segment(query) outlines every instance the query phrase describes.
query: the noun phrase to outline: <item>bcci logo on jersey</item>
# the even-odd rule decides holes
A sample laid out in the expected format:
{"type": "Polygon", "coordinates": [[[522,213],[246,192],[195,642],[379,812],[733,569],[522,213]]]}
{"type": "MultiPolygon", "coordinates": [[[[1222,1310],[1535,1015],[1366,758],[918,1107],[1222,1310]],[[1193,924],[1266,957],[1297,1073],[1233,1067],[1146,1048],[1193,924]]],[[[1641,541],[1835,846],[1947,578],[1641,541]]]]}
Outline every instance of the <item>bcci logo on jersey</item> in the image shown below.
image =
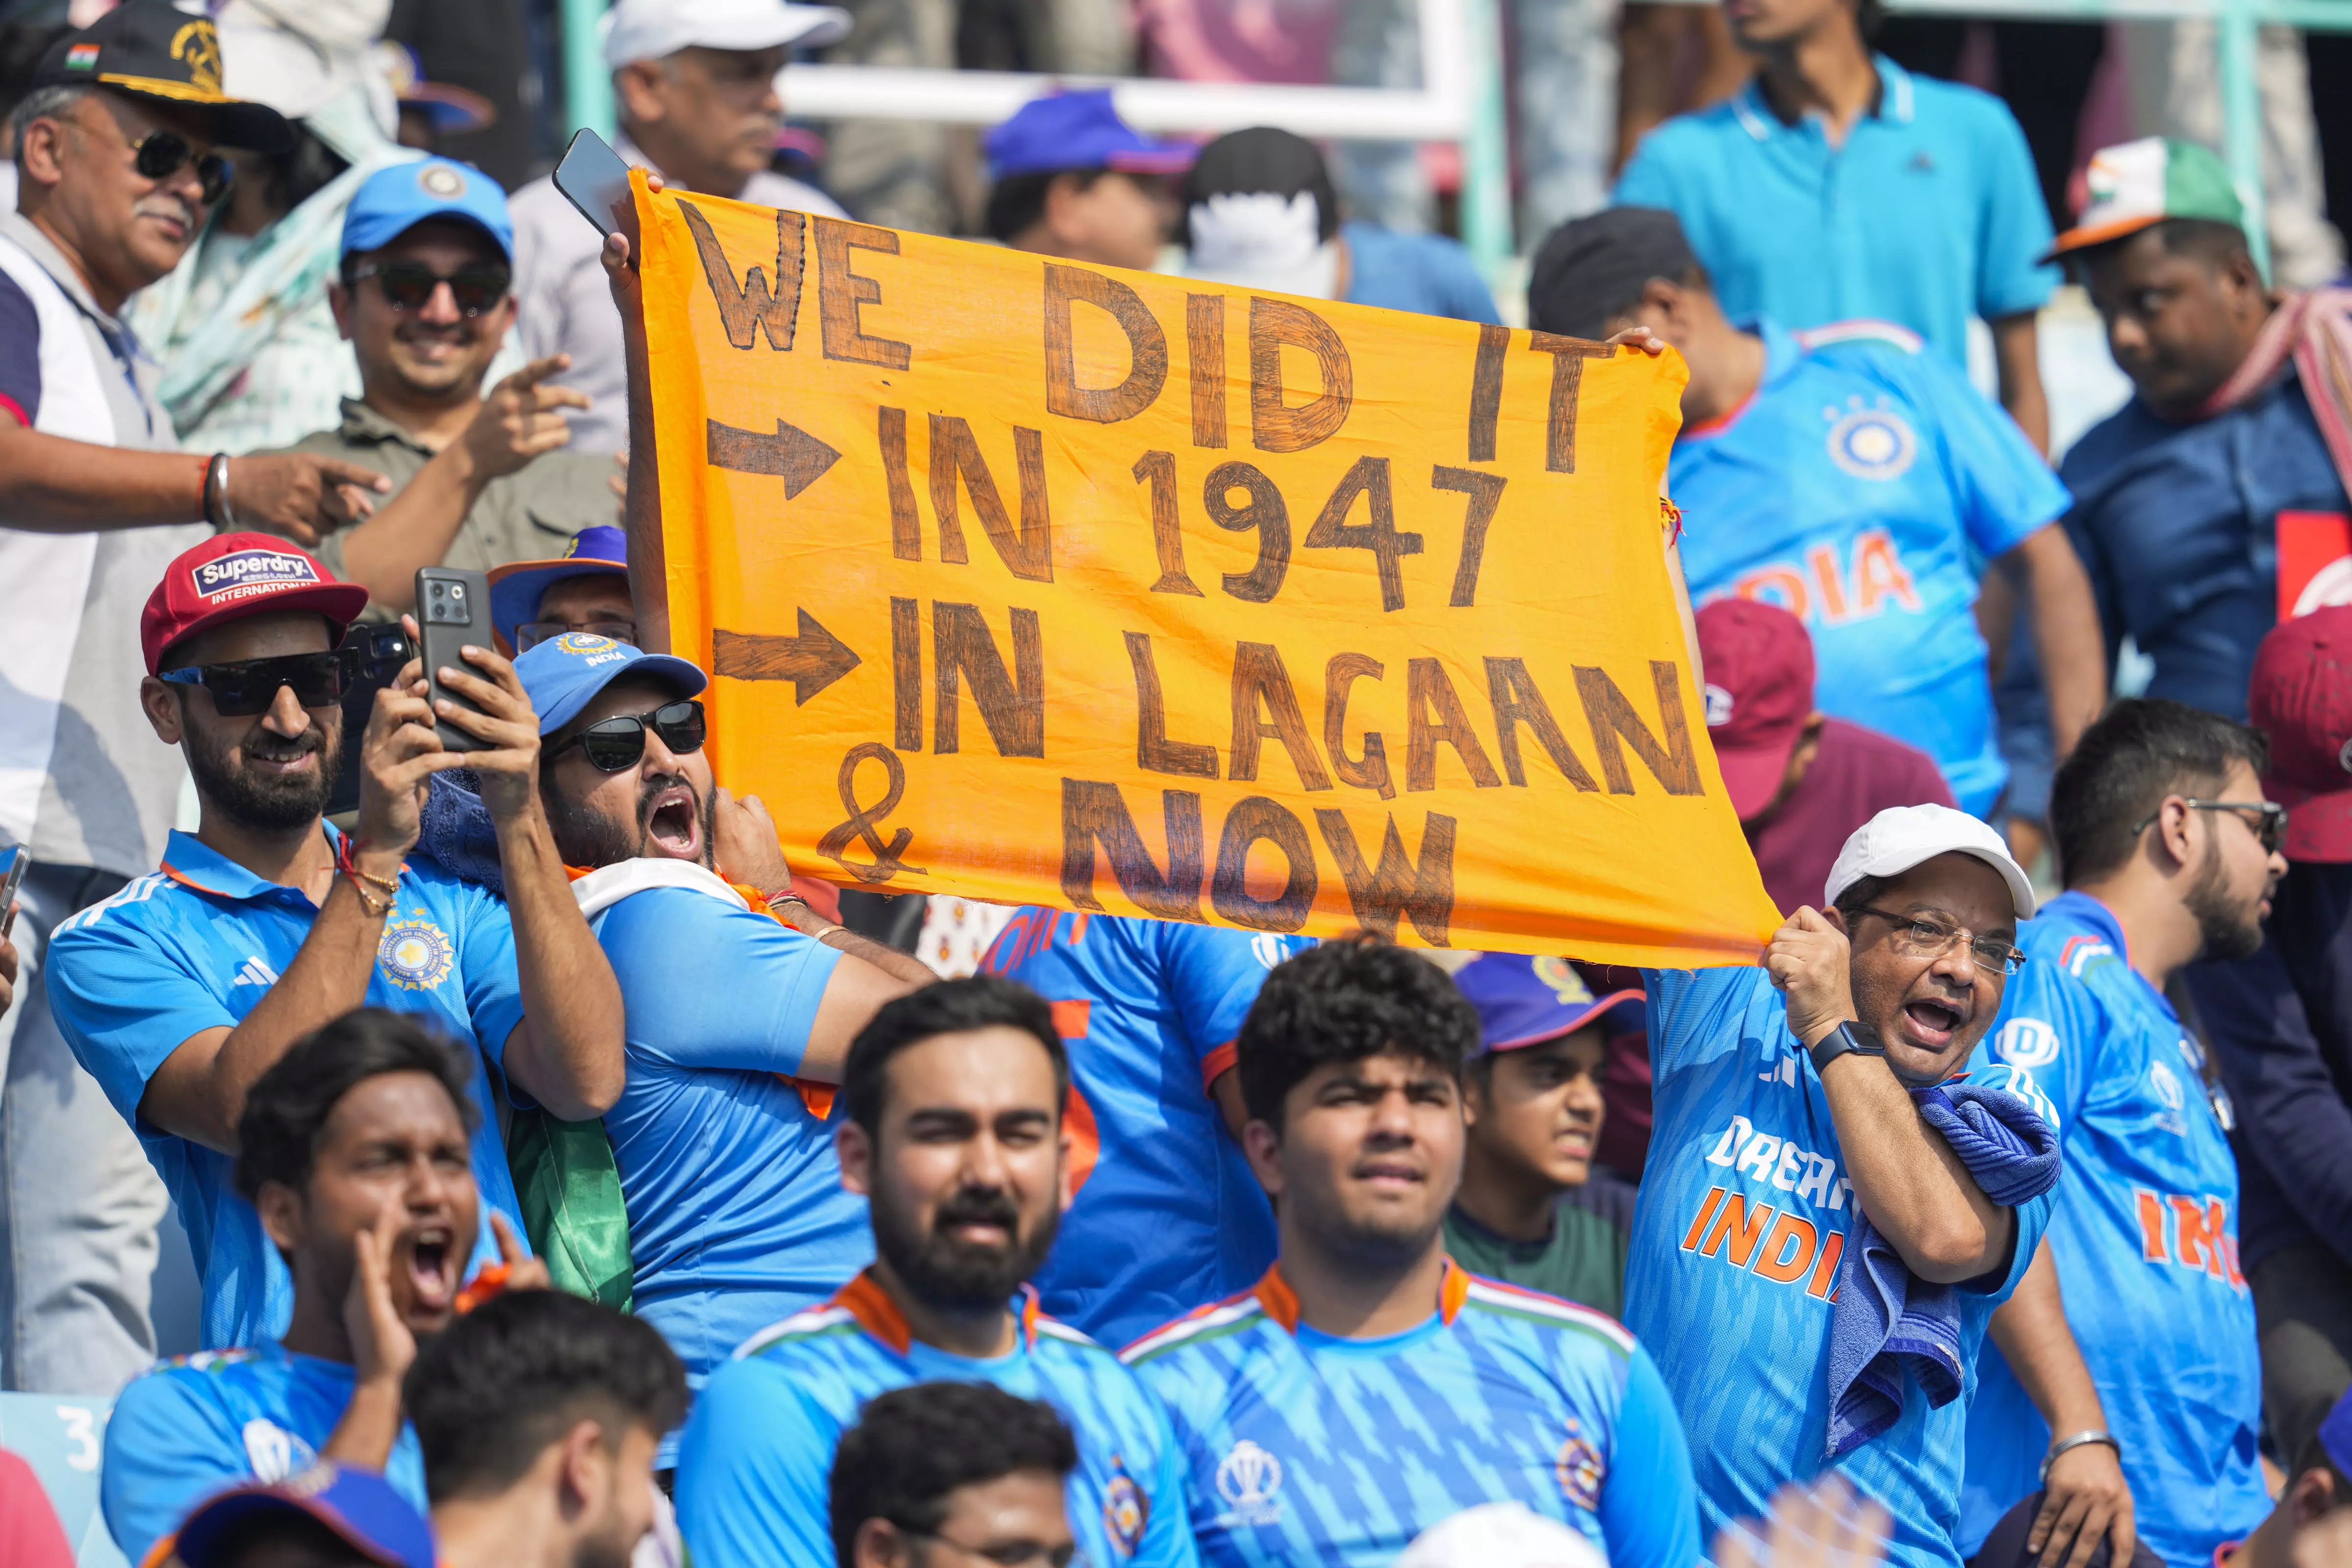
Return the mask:
{"type": "Polygon", "coordinates": [[[249,547],[200,563],[190,570],[195,593],[209,602],[223,602],[289,586],[317,584],[321,580],[310,560],[299,553],[249,547]]]}
{"type": "Polygon", "coordinates": [[[1284,1468],[1278,1458],[1249,1439],[1240,1439],[1220,1462],[1213,1477],[1216,1489],[1231,1510],[1216,1521],[1222,1527],[1272,1525],[1280,1521],[1283,1510],[1277,1496],[1284,1480],[1284,1468]]]}
{"type": "Polygon", "coordinates": [[[593,634],[581,633],[566,633],[557,639],[558,645],[567,653],[583,657],[591,667],[625,658],[619,644],[609,638],[593,634]]]}
{"type": "Polygon", "coordinates": [[[1581,1434],[1580,1423],[1574,1416],[1567,1420],[1567,1436],[1556,1456],[1555,1473],[1564,1498],[1573,1507],[1594,1512],[1599,1507],[1602,1481],[1606,1474],[1606,1465],[1598,1447],[1581,1434]]]}
{"type": "Polygon", "coordinates": [[[1139,1549],[1149,1518],[1149,1504],[1139,1489],[1124,1469],[1123,1461],[1116,1454],[1112,1458],[1112,1473],[1104,1493],[1103,1518],[1106,1533],[1122,1554],[1131,1557],[1139,1549]]]}
{"type": "Polygon", "coordinates": [[[1906,472],[1916,454],[1916,437],[1907,423],[1889,409],[1858,409],[1836,419],[1828,436],[1828,452],[1833,462],[1847,474],[1862,479],[1890,481],[1906,472]]]}
{"type": "Polygon", "coordinates": [[[454,951],[448,937],[435,924],[423,917],[411,917],[388,922],[379,947],[378,965],[394,985],[411,990],[432,990],[447,978],[453,965],[454,951]]]}

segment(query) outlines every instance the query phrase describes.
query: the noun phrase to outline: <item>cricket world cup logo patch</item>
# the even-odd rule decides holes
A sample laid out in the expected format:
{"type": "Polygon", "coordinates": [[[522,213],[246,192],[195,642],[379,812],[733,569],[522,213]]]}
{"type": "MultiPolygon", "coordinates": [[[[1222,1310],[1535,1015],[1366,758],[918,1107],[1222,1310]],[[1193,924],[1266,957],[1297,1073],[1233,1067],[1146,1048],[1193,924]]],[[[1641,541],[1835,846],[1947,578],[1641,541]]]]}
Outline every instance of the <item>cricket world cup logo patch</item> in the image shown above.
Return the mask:
{"type": "Polygon", "coordinates": [[[1284,1511],[1278,1495],[1284,1480],[1284,1467],[1276,1456],[1247,1438],[1237,1442],[1216,1467],[1214,1487],[1232,1510],[1222,1522],[1244,1525],[1267,1525],[1278,1522],[1284,1511]]]}
{"type": "Polygon", "coordinates": [[[378,966],[394,984],[410,990],[432,990],[448,977],[453,965],[454,949],[447,936],[432,921],[417,915],[388,922],[379,947],[378,966]]]}

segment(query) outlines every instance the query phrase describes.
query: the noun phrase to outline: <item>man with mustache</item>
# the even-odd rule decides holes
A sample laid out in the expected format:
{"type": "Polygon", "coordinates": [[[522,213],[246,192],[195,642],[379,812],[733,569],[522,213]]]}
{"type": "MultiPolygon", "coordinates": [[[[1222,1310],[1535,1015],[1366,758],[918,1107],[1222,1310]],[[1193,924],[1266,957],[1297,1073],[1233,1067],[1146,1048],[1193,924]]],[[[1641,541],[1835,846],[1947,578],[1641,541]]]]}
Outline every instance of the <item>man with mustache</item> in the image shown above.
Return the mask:
{"type": "Polygon", "coordinates": [[[1475,1506],[1515,1502],[1589,1539],[1616,1568],[1689,1568],[1701,1559],[1689,1454],[1655,1365],[1619,1322],[1588,1308],[1469,1274],[1447,1255],[1444,1222],[1464,1170],[1464,1061],[1481,1038],[1478,1013],[1436,966],[1369,935],[1332,941],[1285,961],[1267,978],[1236,1038],[1245,1151],[1275,1204],[1279,1257],[1254,1289],[1194,1312],[1131,1344],[1121,1356],[1167,1405],[1181,1448],[1191,1527],[1204,1563],[1250,1568],[1315,1563],[1339,1568],[1384,1568],[1429,1528],[1475,1506]]]}
{"type": "Polygon", "coordinates": [[[412,609],[415,570],[434,564],[477,570],[555,555],[572,533],[617,518],[610,459],[567,451],[569,411],[590,407],[586,395],[549,382],[569,367],[562,353],[534,360],[485,393],[484,380],[515,324],[511,221],[506,196],[485,174],[448,159],[433,158],[381,168],[354,192],[341,231],[340,275],[327,286],[335,318],[357,361],[363,393],[343,400],[341,426],[307,437],[293,448],[378,468],[394,487],[375,514],[321,541],[320,557],[340,574],[368,588],[377,614],[412,609]]]}
{"type": "Polygon", "coordinates": [[[1070,1064],[1047,1005],[1028,988],[990,975],[939,983],[883,1007],[853,1045],[841,1089],[848,1117],[837,1131],[843,1184],[869,1201],[876,1260],[822,1305],[787,1319],[746,1342],[703,1390],[681,1446],[677,1500],[687,1543],[700,1568],[829,1568],[838,1560],[827,1517],[835,1447],[875,1394],[921,1382],[983,1382],[1055,1407],[1078,1440],[1077,1466],[1066,1480],[1070,1527],[1087,1560],[1104,1568],[1195,1563],[1178,1451],[1162,1407],[1109,1351],[1041,1313],[1028,1280],[1047,1254],[1071,1195],[1071,1134],[1063,1119],[1070,1064]]]}
{"type": "Polygon", "coordinates": [[[2230,1144],[2231,1105],[2165,994],[2175,975],[2197,959],[2245,959],[2260,950],[2272,891],[2284,874],[2284,810],[2266,799],[2260,777],[2269,751],[2258,731],[2166,699],[2121,701],[2093,727],[2054,779],[2050,819],[2067,891],[2047,903],[2021,943],[2031,959],[1973,1075],[2037,1099],[2063,1136],[2065,1178],[2041,1259],[1990,1325],[1998,1353],[1986,1356],[1969,1424],[1968,1479],[1960,1546],[1971,1551],[2019,1500],[2042,1493],[2034,1531],[2053,1561],[2072,1537],[2078,1564],[2105,1534],[2124,1562],[2134,1535],[2166,1563],[2203,1562],[2260,1524],[2271,1508],[2257,1453],[2263,1407],[2255,1311],[2238,1254],[2239,1172],[2230,1144]]]}
{"type": "MultiPolygon", "coordinates": [[[[473,1098],[471,1050],[439,1038],[417,1017],[373,1007],[352,1012],[301,1039],[252,1085],[238,1121],[237,1182],[295,1280],[292,1318],[283,1334],[247,1348],[175,1358],[131,1384],[117,1401],[108,1425],[101,1472],[101,1508],[117,1545],[137,1563],[204,1498],[231,1485],[281,1482],[322,1458],[381,1473],[420,1511],[426,1506],[425,1479],[415,1436],[403,1420],[402,1381],[425,1339],[454,1319],[482,1210],[468,1152],[480,1111],[473,1098]]],[[[522,1257],[512,1229],[492,1210],[506,1289],[545,1286],[545,1266],[522,1257]]]]}
{"type": "Polygon", "coordinates": [[[615,973],[626,1014],[627,1084],[604,1115],[626,1212],[635,1312],[664,1331],[696,1386],[754,1330],[821,1300],[871,1257],[860,1202],[842,1190],[835,1152],[835,1084],[854,1037],[883,1004],[931,978],[920,963],[828,922],[790,892],[791,876],[764,806],[716,787],[704,745],[701,669],[591,633],[565,633],[528,648],[514,665],[545,735],[540,793],[578,900],[615,973]]]}
{"type": "Polygon", "coordinates": [[[1801,908],[1773,935],[1761,965],[1647,973],[1655,1117],[1626,1280],[1627,1321],[1656,1358],[1691,1443],[1705,1532],[1767,1512],[1777,1489],[1834,1467],[1891,1516],[1886,1562],[1900,1568],[1954,1568],[1967,1401],[1988,1320],[2024,1277],[2048,1221],[2059,1164],[2054,1134],[2020,1098],[1951,1082],[1994,1020],[2019,960],[2016,929],[2036,908],[2032,885],[1992,827],[1955,809],[1931,805],[1885,809],[1850,836],[1822,890],[1823,909],[1801,908]]]}
{"type": "Polygon", "coordinates": [[[465,650],[472,668],[436,671],[441,686],[477,706],[430,705],[415,659],[380,693],[356,752],[362,773],[357,823],[347,836],[320,816],[349,746],[340,701],[350,666],[333,650],[366,596],[283,541],[232,532],[184,552],[157,583],[140,623],[146,671],[140,696],[155,737],[184,756],[202,809],[194,833],[172,833],[160,868],[64,923],[51,943],[47,984],[60,1028],[172,1190],[196,1255],[206,1347],[247,1345],[287,1330],[294,1285],[233,1177],[243,1100],[255,1081],[302,1036],[363,1003],[415,1012],[478,1057],[469,1090],[482,1117],[472,1137],[474,1176],[487,1203],[521,1226],[487,1069],[495,1069],[509,1095],[572,1119],[598,1115],[619,1095],[624,1067],[619,990],[568,889],[533,780],[541,763],[537,724],[509,665],[487,648],[465,650]],[[427,775],[461,763],[474,770],[495,824],[506,896],[502,902],[414,851],[427,775]],[[475,737],[479,750],[446,751],[432,725],[436,718],[475,737]]]}
{"type": "Polygon", "coordinates": [[[0,1184],[0,1380],[10,1389],[107,1393],[153,1360],[148,1290],[166,1197],[124,1123],[74,1060],[53,1018],[46,984],[46,942],[57,924],[153,868],[172,824],[184,770],[151,742],[137,700],[137,604],[169,560],[235,517],[239,525],[310,541],[362,509],[376,475],[310,456],[210,458],[183,451],[158,390],[162,371],[124,326],[125,300],[173,270],[229,188],[222,148],[272,150],[289,136],[276,110],[221,92],[221,45],[213,23],[160,0],[133,0],[49,46],[9,115],[17,179],[0,217],[0,580],[8,593],[0,651],[10,698],[0,708],[0,839],[32,855],[15,936],[26,966],[23,1005],[0,1032],[0,1058],[11,1065],[5,1133],[7,1180],[0,1184]]]}

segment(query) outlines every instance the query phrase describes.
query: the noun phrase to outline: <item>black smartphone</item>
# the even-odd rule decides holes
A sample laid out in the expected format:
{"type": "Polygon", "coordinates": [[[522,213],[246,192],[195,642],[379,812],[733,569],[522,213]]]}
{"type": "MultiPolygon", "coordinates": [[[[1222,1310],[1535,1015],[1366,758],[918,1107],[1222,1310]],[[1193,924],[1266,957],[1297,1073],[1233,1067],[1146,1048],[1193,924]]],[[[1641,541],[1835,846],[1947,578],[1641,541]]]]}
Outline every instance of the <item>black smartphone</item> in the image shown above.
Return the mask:
{"type": "MultiPolygon", "coordinates": [[[[436,705],[445,699],[467,710],[480,711],[478,705],[442,686],[437,671],[446,667],[483,677],[480,668],[464,660],[459,651],[467,644],[493,649],[488,578],[483,573],[442,567],[425,567],[415,573],[415,590],[423,668],[430,686],[430,700],[436,705]]],[[[444,747],[455,752],[488,749],[488,743],[436,718],[436,730],[444,747]]]]}
{"type": "Polygon", "coordinates": [[[11,934],[16,913],[13,905],[31,859],[28,848],[21,844],[0,853],[5,861],[5,873],[0,873],[0,940],[5,940],[11,934]]]}
{"type": "Polygon", "coordinates": [[[630,185],[630,166],[593,130],[583,129],[576,132],[551,176],[554,186],[604,235],[634,231],[634,197],[630,185]]]}

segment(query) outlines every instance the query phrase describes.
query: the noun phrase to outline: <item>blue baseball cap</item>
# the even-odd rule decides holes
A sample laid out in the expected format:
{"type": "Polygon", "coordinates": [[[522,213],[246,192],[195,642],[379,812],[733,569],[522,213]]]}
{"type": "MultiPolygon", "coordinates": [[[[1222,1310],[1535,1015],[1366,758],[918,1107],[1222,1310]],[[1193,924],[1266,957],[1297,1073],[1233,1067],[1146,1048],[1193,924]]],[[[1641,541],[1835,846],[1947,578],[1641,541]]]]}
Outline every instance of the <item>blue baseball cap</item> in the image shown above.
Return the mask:
{"type": "Polygon", "coordinates": [[[1034,100],[988,133],[984,145],[993,179],[1036,173],[1102,169],[1130,173],[1160,174],[1181,172],[1192,163],[1196,150],[1187,143],[1160,142],[1139,134],[1122,121],[1113,106],[1110,89],[1055,93],[1034,100]]]}
{"type": "Polygon", "coordinates": [[[436,1544],[428,1521],[378,1473],[322,1460],[282,1482],[232,1488],[202,1503],[181,1525],[170,1555],[191,1568],[211,1568],[226,1561],[226,1548],[235,1543],[245,1523],[268,1514],[305,1516],[326,1527],[372,1561],[390,1568],[436,1568],[436,1544]]]}
{"type": "Polygon", "coordinates": [[[618,525],[596,525],[575,534],[560,559],[512,563],[494,568],[487,574],[491,591],[491,611],[494,628],[508,648],[515,647],[519,626],[536,618],[541,598],[548,588],[560,580],[580,575],[626,575],[625,533],[618,525]]]}
{"type": "Polygon", "coordinates": [[[2352,1392],[2347,1392],[2334,1405],[2318,1428],[2317,1436],[2324,1450],[2336,1468],[2348,1476],[2352,1476],[2352,1392]]]}
{"type": "Polygon", "coordinates": [[[1457,987],[1480,1015],[1482,1040],[1475,1055],[1533,1046],[1601,1020],[1622,1028],[1639,1028],[1644,1024],[1645,995],[1641,990],[1625,990],[1597,996],[1580,968],[1564,957],[1482,953],[1454,973],[1457,987]]]}
{"type": "Polygon", "coordinates": [[[345,257],[386,246],[417,223],[435,217],[450,217],[472,223],[488,234],[511,262],[514,227],[501,186],[480,171],[449,159],[436,156],[393,164],[368,177],[354,193],[346,213],[340,253],[345,257]]]}
{"type": "Polygon", "coordinates": [[[541,735],[552,733],[572,719],[607,685],[625,674],[642,673],[666,681],[680,698],[697,696],[709,683],[701,669],[688,660],[666,655],[648,654],[633,646],[588,633],[567,633],[527,649],[514,660],[514,668],[539,718],[541,735]]]}

